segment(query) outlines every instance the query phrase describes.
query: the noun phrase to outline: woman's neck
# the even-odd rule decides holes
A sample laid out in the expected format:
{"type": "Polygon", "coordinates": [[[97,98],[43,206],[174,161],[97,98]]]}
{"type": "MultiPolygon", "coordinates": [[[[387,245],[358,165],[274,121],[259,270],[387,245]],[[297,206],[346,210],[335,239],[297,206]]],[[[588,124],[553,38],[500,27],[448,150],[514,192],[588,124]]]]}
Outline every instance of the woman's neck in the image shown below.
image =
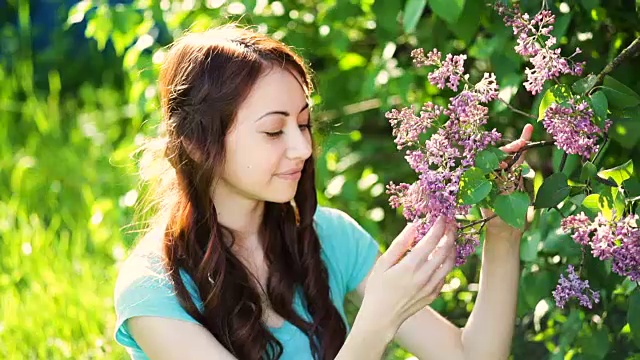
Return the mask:
{"type": "Polygon", "coordinates": [[[232,230],[244,240],[250,241],[257,239],[262,221],[264,212],[264,201],[249,198],[230,189],[229,190],[222,180],[211,195],[216,209],[218,221],[222,225],[232,230]]]}

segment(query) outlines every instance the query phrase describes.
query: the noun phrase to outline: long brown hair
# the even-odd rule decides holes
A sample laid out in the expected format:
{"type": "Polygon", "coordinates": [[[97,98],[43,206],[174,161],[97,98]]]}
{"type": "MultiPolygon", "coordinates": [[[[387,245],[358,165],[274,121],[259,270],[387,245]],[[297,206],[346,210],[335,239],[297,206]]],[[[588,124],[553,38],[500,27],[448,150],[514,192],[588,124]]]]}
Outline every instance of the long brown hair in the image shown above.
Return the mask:
{"type": "MultiPolygon", "coordinates": [[[[200,33],[190,33],[177,40],[168,52],[160,73],[159,87],[162,110],[162,125],[166,134],[162,143],[163,159],[171,165],[171,176],[161,175],[161,183],[152,193],[161,210],[152,224],[164,234],[162,249],[166,268],[181,304],[189,314],[202,324],[222,345],[239,359],[277,359],[283,353],[283,346],[261,321],[263,314],[261,298],[248,270],[231,251],[234,239],[233,231],[218,222],[216,208],[210,196],[210,189],[215,186],[216,176],[224,165],[224,139],[234,121],[237,109],[259,77],[271,66],[278,66],[299,75],[307,91],[312,92],[310,73],[301,57],[284,44],[269,37],[234,25],[226,26],[200,33]],[[201,313],[193,301],[180,275],[180,269],[187,272],[197,286],[205,310],[201,313]],[[196,160],[189,156],[193,151],[204,156],[196,160]]],[[[294,199],[295,205],[266,202],[260,232],[260,239],[269,269],[266,292],[274,311],[306,334],[315,359],[334,359],[346,339],[346,325],[330,298],[327,270],[321,258],[321,245],[312,223],[317,204],[313,156],[306,160],[294,199]],[[305,321],[293,308],[293,299],[297,289],[301,290],[311,321],[305,321]]]]}

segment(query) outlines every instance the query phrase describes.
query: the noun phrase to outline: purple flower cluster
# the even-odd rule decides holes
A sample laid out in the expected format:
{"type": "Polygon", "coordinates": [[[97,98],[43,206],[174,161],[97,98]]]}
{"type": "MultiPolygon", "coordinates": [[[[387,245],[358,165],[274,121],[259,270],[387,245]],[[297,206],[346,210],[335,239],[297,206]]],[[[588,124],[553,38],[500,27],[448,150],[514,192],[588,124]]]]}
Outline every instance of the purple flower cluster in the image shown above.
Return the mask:
{"type": "Polygon", "coordinates": [[[611,123],[610,119],[605,121],[604,130],[595,125],[592,120],[594,115],[587,102],[581,101],[577,105],[575,99],[570,99],[566,105],[561,105],[554,103],[549,106],[545,112],[545,116],[543,120],[543,125],[549,134],[551,134],[556,142],[556,146],[563,150],[569,154],[577,154],[581,155],[585,158],[589,158],[592,154],[597,153],[599,146],[597,143],[598,137],[606,133],[611,123]]]}
{"type": "MultiPolygon", "coordinates": [[[[387,187],[391,206],[395,208],[402,206],[404,215],[409,221],[419,221],[418,238],[423,237],[440,215],[452,220],[457,215],[465,215],[471,206],[458,204],[457,199],[462,173],[474,164],[477,153],[496,143],[502,136],[494,129],[488,132],[482,129],[488,118],[488,108],[481,103],[486,103],[496,98],[499,93],[494,74],[486,74],[475,86],[468,83],[464,74],[463,63],[466,56],[448,56],[441,62],[441,54],[436,48],[425,56],[423,49],[416,49],[412,54],[418,66],[435,65],[437,68],[427,76],[431,82],[440,88],[444,88],[445,84],[456,91],[461,79],[466,83],[463,91],[451,99],[447,109],[430,103],[425,104],[419,116],[414,115],[415,107],[389,111],[386,115],[394,129],[393,132],[398,149],[417,145],[416,149],[407,149],[405,158],[413,170],[420,175],[414,184],[397,184],[390,183],[387,187]],[[442,115],[449,118],[424,144],[419,144],[419,135],[432,125],[442,115]]],[[[463,233],[458,240],[456,265],[463,264],[479,243],[477,233],[463,233]]]]}
{"type": "Polygon", "coordinates": [[[632,214],[617,220],[608,220],[600,212],[592,222],[583,212],[563,219],[561,225],[563,231],[568,232],[573,231],[572,238],[577,243],[591,248],[591,254],[601,260],[612,259],[612,270],[622,276],[627,276],[633,281],[640,281],[640,230],[638,226],[638,215],[632,214]]]}
{"type": "Polygon", "coordinates": [[[429,128],[430,128],[443,112],[444,108],[429,102],[423,106],[420,116],[415,116],[415,107],[404,108],[400,111],[393,109],[386,114],[393,128],[393,134],[396,138],[395,141],[399,150],[405,147],[417,144],[418,140],[420,134],[425,132],[429,128]]]}
{"type": "Polygon", "coordinates": [[[561,58],[560,53],[560,48],[551,49],[556,43],[556,38],[550,35],[556,17],[548,10],[542,10],[531,19],[527,13],[522,13],[517,4],[508,7],[501,3],[496,3],[495,8],[500,15],[504,15],[504,21],[507,26],[512,26],[514,34],[517,38],[517,44],[514,48],[517,53],[529,59],[534,68],[526,68],[527,81],[524,85],[526,89],[534,95],[541,92],[545,81],[556,78],[562,74],[581,75],[585,62],[569,64],[569,59],[582,51],[578,48],[569,58],[561,58]],[[545,41],[542,36],[548,37],[545,41]]]}
{"type": "Polygon", "coordinates": [[[591,309],[594,303],[598,303],[600,299],[598,293],[590,289],[588,280],[581,280],[577,274],[576,274],[573,266],[569,265],[567,269],[567,278],[562,274],[560,275],[560,279],[554,291],[552,292],[557,306],[564,309],[565,304],[572,298],[578,299],[580,304],[581,305],[591,309]]]}
{"type": "Polygon", "coordinates": [[[447,86],[453,90],[457,91],[460,79],[464,71],[464,60],[468,57],[465,55],[457,55],[447,54],[445,60],[441,61],[442,54],[436,49],[434,49],[425,56],[422,48],[412,50],[411,57],[412,55],[414,63],[418,67],[434,65],[438,67],[435,71],[431,72],[428,76],[429,81],[440,89],[444,89],[445,83],[448,78],[447,86]]]}

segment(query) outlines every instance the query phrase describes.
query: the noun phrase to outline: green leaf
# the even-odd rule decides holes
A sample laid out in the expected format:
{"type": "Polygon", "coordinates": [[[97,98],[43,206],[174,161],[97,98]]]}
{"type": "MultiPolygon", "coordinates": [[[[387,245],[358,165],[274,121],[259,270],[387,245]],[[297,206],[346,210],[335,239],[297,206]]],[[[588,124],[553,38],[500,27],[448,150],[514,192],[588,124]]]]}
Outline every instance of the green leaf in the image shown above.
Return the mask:
{"type": "MultiPolygon", "coordinates": [[[[567,158],[562,172],[569,176],[580,166],[582,159],[581,155],[573,154],[567,154],[567,158]]],[[[559,172],[563,156],[565,155],[565,152],[561,149],[557,147],[553,148],[552,158],[553,172],[559,172]]]]}
{"type": "Polygon", "coordinates": [[[623,109],[611,109],[610,119],[614,122],[608,132],[611,138],[627,149],[631,149],[635,147],[640,140],[640,105],[637,106],[623,109]]]}
{"type": "Polygon", "coordinates": [[[405,4],[402,20],[403,26],[405,33],[413,33],[421,17],[427,2],[427,0],[408,0],[405,4]]]}
{"type": "Polygon", "coordinates": [[[572,89],[575,93],[584,94],[590,89],[594,86],[597,78],[598,77],[593,74],[589,74],[587,77],[580,79],[577,81],[572,85],[572,89]]]}
{"type": "Polygon", "coordinates": [[[498,168],[500,160],[494,151],[492,151],[489,149],[485,149],[477,154],[475,161],[475,166],[479,169],[485,174],[487,174],[498,168]]]}
{"type": "Polygon", "coordinates": [[[403,4],[399,1],[375,1],[372,6],[372,9],[376,16],[376,28],[375,30],[379,43],[382,44],[388,41],[395,41],[400,32],[401,28],[398,21],[398,14],[403,10],[403,4]]]}
{"type": "Polygon", "coordinates": [[[640,104],[640,99],[615,89],[604,86],[603,85],[602,90],[606,96],[611,107],[620,109],[635,106],[640,104]]]}
{"type": "Polygon", "coordinates": [[[345,71],[352,69],[356,67],[361,67],[366,65],[367,61],[364,57],[359,54],[355,53],[348,53],[340,58],[339,62],[339,66],[340,70],[345,71]]]}
{"type": "Polygon", "coordinates": [[[519,286],[519,292],[522,296],[532,311],[541,299],[548,297],[555,286],[557,282],[557,276],[547,270],[541,270],[535,273],[527,272],[523,272],[519,286]]]}
{"type": "Polygon", "coordinates": [[[640,196],[640,181],[639,181],[635,178],[630,178],[624,181],[623,182],[623,187],[627,196],[627,197],[631,197],[631,198],[640,196]]]}
{"type": "Polygon", "coordinates": [[[568,178],[566,174],[562,173],[555,173],[546,178],[537,193],[534,205],[535,208],[551,208],[556,206],[568,196],[570,192],[570,188],[568,184],[568,178]]]}
{"type": "Polygon", "coordinates": [[[637,346],[640,346],[640,288],[636,288],[634,292],[629,298],[629,306],[627,314],[627,321],[631,329],[631,333],[633,340],[637,346]]]}
{"type": "Polygon", "coordinates": [[[566,234],[562,232],[550,231],[544,239],[543,242],[543,248],[546,252],[557,253],[561,256],[569,257],[570,256],[577,256],[581,254],[581,245],[572,240],[569,234],[566,234]]]}
{"type": "Polygon", "coordinates": [[[113,29],[113,24],[111,20],[111,11],[107,4],[101,4],[87,22],[87,26],[85,30],[85,36],[89,38],[94,38],[97,42],[98,49],[102,51],[105,47],[110,34],[113,29]]]}
{"type": "Polygon", "coordinates": [[[574,340],[582,326],[582,321],[580,317],[580,310],[572,309],[566,321],[563,323],[559,332],[560,335],[559,344],[561,347],[565,347],[571,344],[574,340]]]}
{"type": "MultiPolygon", "coordinates": [[[[465,1],[464,8],[458,22],[453,26],[449,28],[458,38],[469,44],[474,38],[480,25],[480,21],[477,21],[487,9],[481,1],[465,1]]],[[[503,82],[500,82],[501,88],[504,86],[503,82]]]]}
{"type": "Polygon", "coordinates": [[[517,191],[507,195],[498,195],[494,203],[494,210],[496,214],[508,224],[519,229],[524,229],[525,219],[530,202],[529,196],[523,192],[517,191]]]}
{"type": "Polygon", "coordinates": [[[538,117],[538,122],[544,118],[546,110],[550,105],[554,103],[561,104],[565,103],[571,96],[571,93],[567,85],[555,85],[547,90],[543,96],[541,102],[539,106],[538,117]]]}
{"type": "Polygon", "coordinates": [[[582,353],[586,355],[588,359],[599,360],[604,359],[609,351],[610,347],[609,342],[609,332],[606,326],[602,324],[602,327],[598,329],[591,328],[591,334],[580,339],[581,349],[582,347],[582,353]]]}
{"type": "Polygon", "coordinates": [[[553,25],[553,29],[550,34],[558,39],[562,38],[565,34],[570,24],[572,17],[572,12],[561,14],[557,14],[556,17],[555,24],[553,25]]]}
{"type": "Polygon", "coordinates": [[[521,241],[520,248],[520,257],[522,261],[526,261],[531,262],[537,259],[538,249],[539,245],[541,241],[541,233],[538,231],[536,231],[531,233],[521,241]]]}
{"type": "Polygon", "coordinates": [[[590,11],[593,9],[597,8],[599,6],[600,2],[599,0],[581,0],[581,5],[586,9],[584,10],[590,11]]]}
{"type": "Polygon", "coordinates": [[[613,215],[613,209],[616,209],[617,218],[620,216],[624,210],[625,203],[623,195],[619,192],[617,188],[612,188],[608,187],[599,194],[591,194],[584,199],[582,206],[587,214],[594,217],[598,212],[602,212],[603,216],[608,219],[611,219],[613,215]]]}
{"type": "Polygon", "coordinates": [[[602,91],[598,91],[591,95],[591,100],[594,112],[602,120],[607,118],[608,103],[605,95],[602,91]]]}
{"type": "Polygon", "coordinates": [[[603,81],[603,85],[610,88],[640,100],[640,96],[631,89],[625,85],[614,78],[608,75],[606,75],[603,81]]]}
{"type": "Polygon", "coordinates": [[[620,186],[623,182],[631,177],[633,172],[633,164],[632,160],[628,160],[627,162],[616,167],[598,172],[599,176],[606,179],[611,179],[615,181],[620,186]]]}
{"type": "Polygon", "coordinates": [[[459,192],[463,205],[471,205],[476,204],[483,200],[490,192],[492,188],[492,183],[484,177],[483,171],[477,168],[469,168],[462,176],[460,182],[460,190],[459,192]]]}
{"type": "Polygon", "coordinates": [[[430,0],[430,6],[434,13],[441,18],[447,22],[454,25],[458,20],[463,9],[464,8],[465,0],[430,0]]]}
{"type": "Polygon", "coordinates": [[[580,177],[580,181],[585,182],[589,179],[593,177],[597,172],[597,168],[596,167],[592,162],[588,161],[582,166],[580,177]]]}

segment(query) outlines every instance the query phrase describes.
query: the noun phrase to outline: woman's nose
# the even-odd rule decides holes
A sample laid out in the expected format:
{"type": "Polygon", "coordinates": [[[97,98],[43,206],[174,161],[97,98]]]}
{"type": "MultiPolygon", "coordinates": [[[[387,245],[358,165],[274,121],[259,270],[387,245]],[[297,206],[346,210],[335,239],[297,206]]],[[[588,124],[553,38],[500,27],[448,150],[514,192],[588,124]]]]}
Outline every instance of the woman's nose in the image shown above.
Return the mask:
{"type": "Polygon", "coordinates": [[[310,134],[307,131],[309,130],[300,130],[298,131],[294,131],[289,140],[288,145],[287,153],[287,157],[293,160],[305,160],[311,156],[312,151],[310,134]]]}

